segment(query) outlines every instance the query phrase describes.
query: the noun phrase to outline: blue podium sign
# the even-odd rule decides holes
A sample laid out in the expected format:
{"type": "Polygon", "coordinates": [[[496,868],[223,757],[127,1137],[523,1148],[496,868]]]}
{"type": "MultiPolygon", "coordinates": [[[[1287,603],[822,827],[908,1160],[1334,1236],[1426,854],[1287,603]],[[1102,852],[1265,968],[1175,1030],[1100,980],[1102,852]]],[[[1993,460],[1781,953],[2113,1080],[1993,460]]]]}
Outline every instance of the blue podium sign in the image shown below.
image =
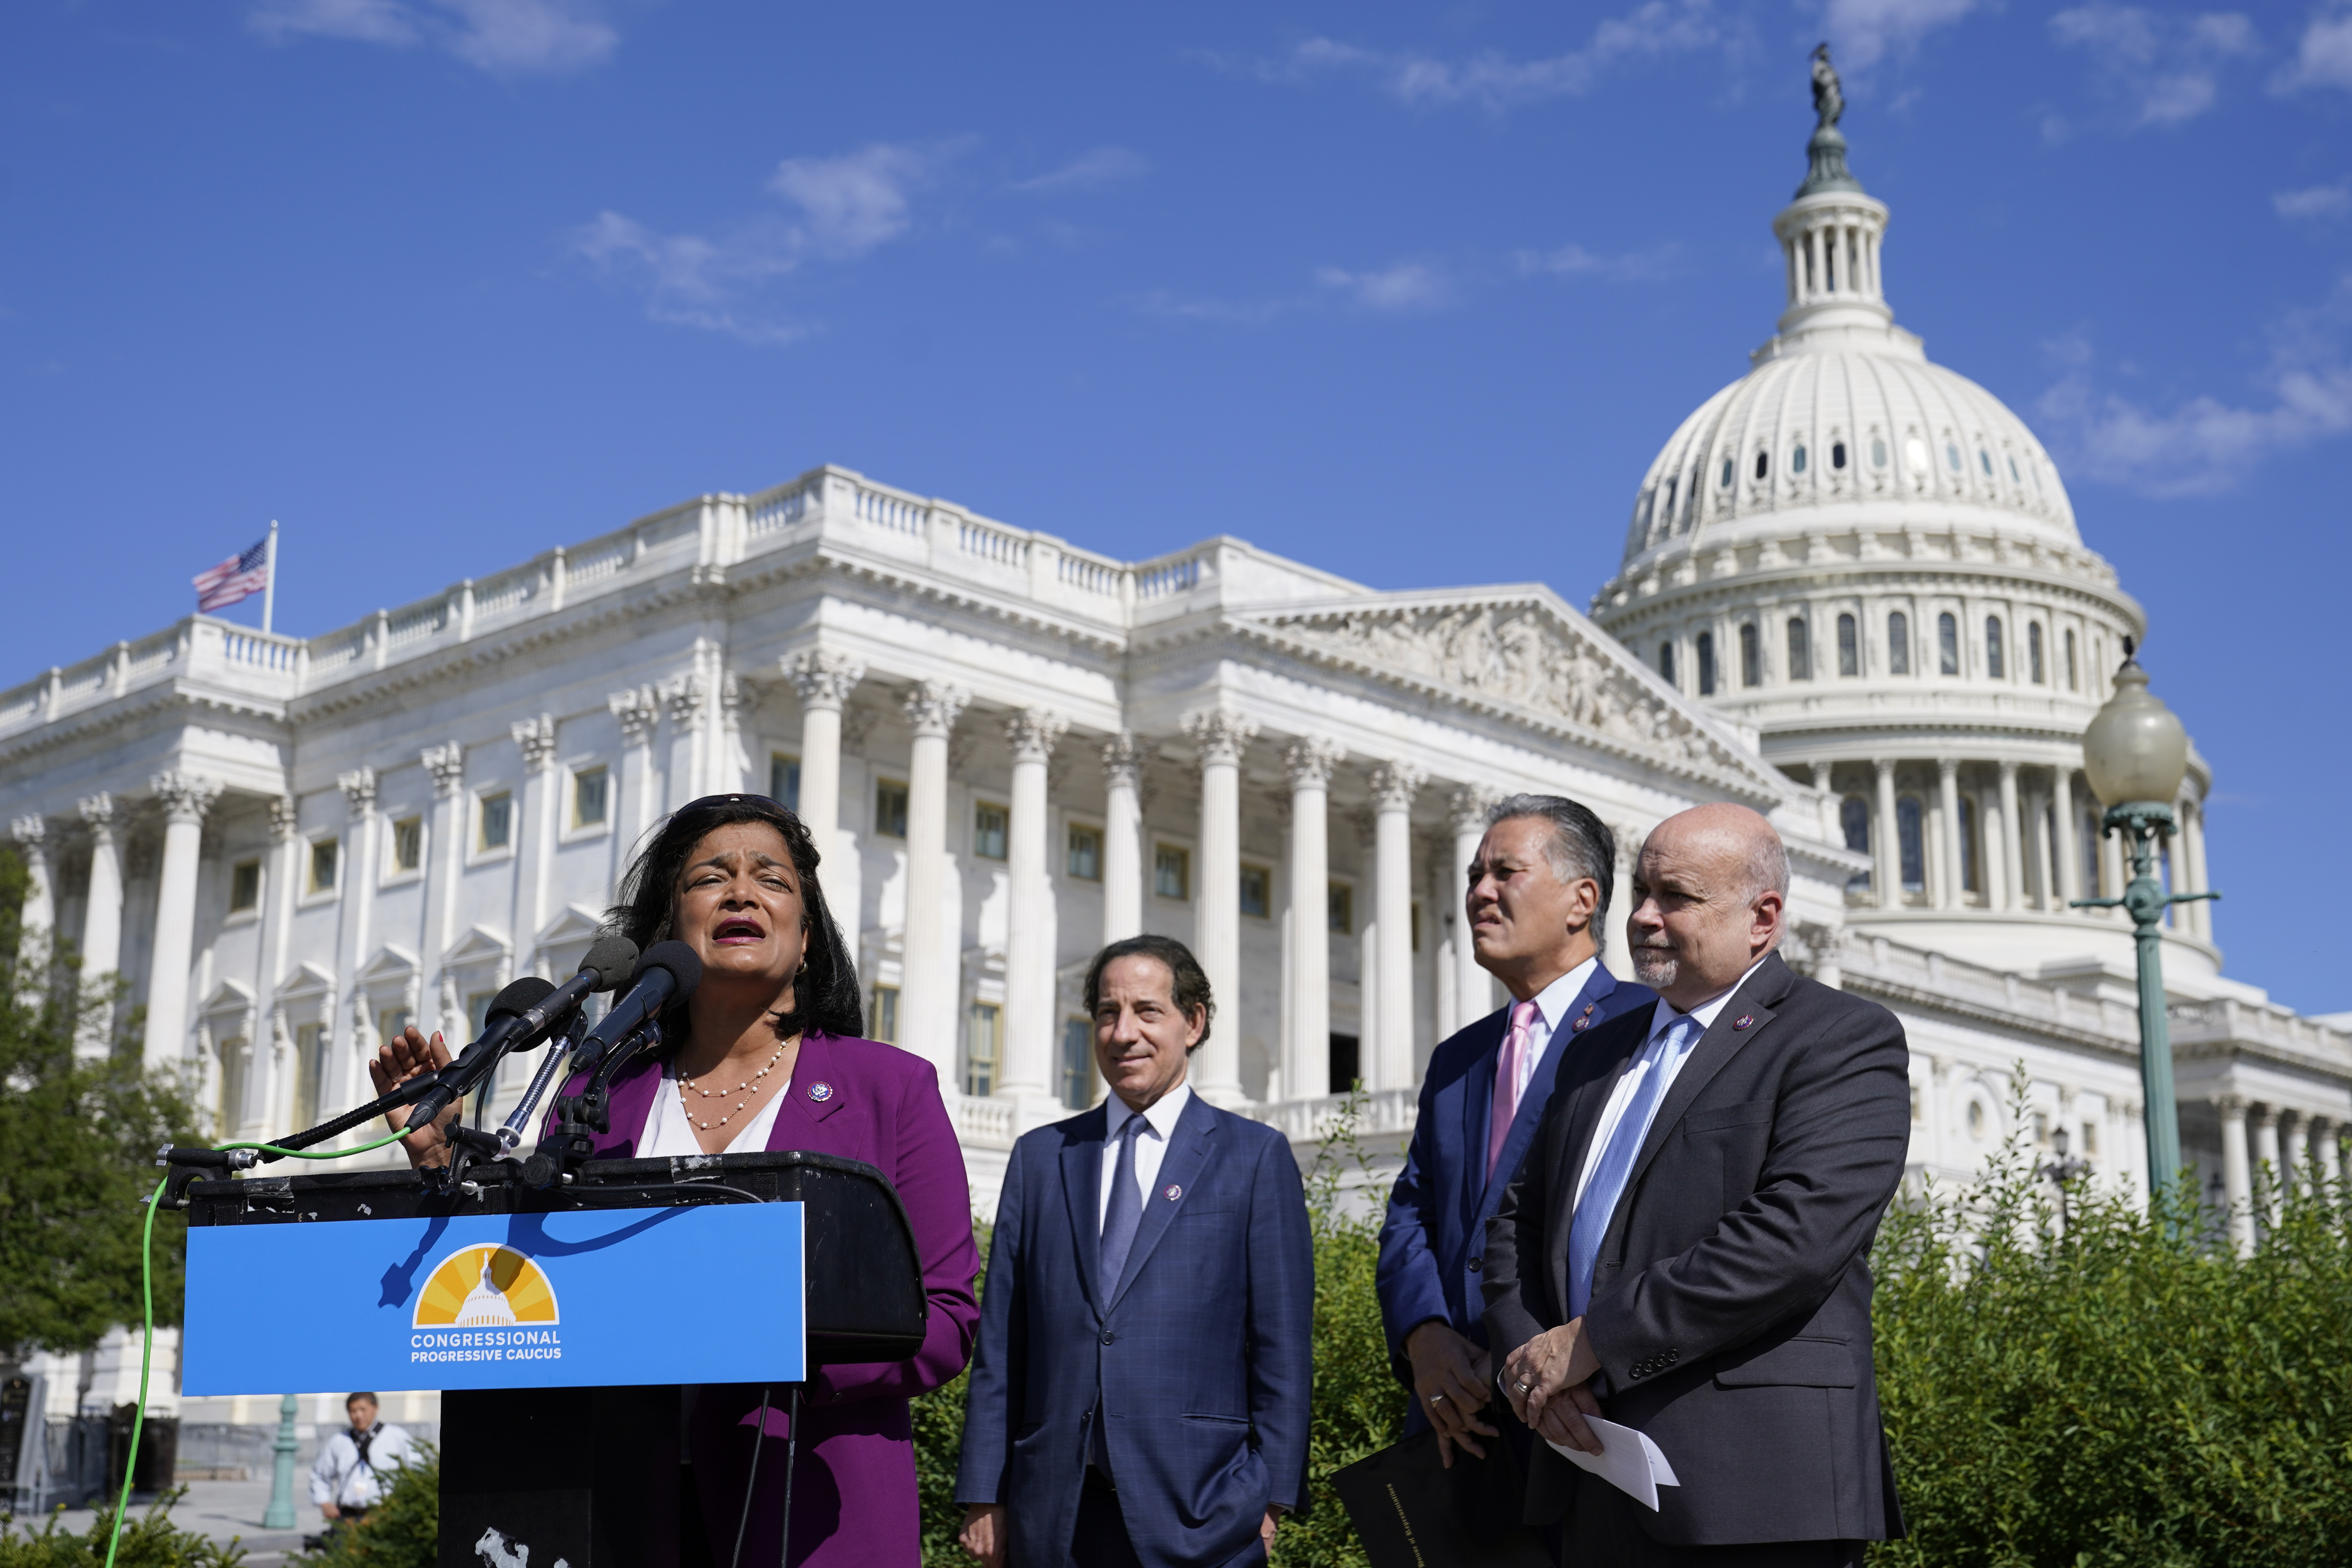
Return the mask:
{"type": "Polygon", "coordinates": [[[386,1388],[471,1389],[799,1381],[805,1377],[803,1209],[800,1203],[747,1203],[497,1215],[191,1226],[188,1232],[183,1387],[186,1395],[386,1388]],[[753,1338],[702,1331],[716,1312],[761,1328],[753,1338]]]}

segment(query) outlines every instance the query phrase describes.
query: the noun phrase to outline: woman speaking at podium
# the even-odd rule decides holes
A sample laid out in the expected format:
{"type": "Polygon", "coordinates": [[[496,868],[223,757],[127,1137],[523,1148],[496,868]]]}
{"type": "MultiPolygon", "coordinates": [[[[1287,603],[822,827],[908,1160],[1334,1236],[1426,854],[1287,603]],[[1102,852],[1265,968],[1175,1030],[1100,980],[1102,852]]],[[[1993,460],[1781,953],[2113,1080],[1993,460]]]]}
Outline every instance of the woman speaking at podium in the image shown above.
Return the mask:
{"type": "MultiPolygon", "coordinates": [[[[819,1367],[806,1384],[788,1563],[817,1568],[919,1563],[919,1513],[908,1398],[951,1381],[965,1366],[978,1315],[973,1282],[978,1267],[965,1166],[931,1064],[913,1054],[865,1038],[855,967],[817,882],[818,850],[797,816],[764,795],[728,795],[701,798],[676,811],[627,871],[607,924],[643,948],[670,938],[688,942],[704,964],[699,987],[664,1016],[665,1057],[627,1066],[611,1087],[610,1131],[596,1140],[599,1159],[797,1150],[840,1155],[874,1164],[898,1187],[920,1252],[929,1310],[923,1350],[907,1362],[819,1367]]],[[[763,1391],[755,1384],[688,1389],[688,1442],[707,1540],[716,1562],[729,1559],[741,1521],[763,1391]]],[[[740,1562],[776,1563],[781,1542],[782,1406],[770,1404],[765,1431],[770,1447],[751,1506],[740,1562]]],[[[767,1320],[758,1302],[730,1297],[725,1258],[710,1259],[708,1317],[662,1325],[663,1333],[760,1335],[767,1320]]],[[[449,1058],[412,1028],[371,1064],[381,1089],[449,1058]]],[[[447,1156],[436,1127],[404,1140],[415,1163],[440,1163],[447,1156]]]]}

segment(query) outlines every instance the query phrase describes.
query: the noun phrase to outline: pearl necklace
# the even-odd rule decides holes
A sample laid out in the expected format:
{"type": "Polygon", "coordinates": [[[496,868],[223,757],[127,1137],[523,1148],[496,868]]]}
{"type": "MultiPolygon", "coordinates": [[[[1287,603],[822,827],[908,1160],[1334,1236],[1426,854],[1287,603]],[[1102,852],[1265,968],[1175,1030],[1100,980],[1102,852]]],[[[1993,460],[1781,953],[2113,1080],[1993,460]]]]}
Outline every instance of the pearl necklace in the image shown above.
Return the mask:
{"type": "Polygon", "coordinates": [[[769,1062],[751,1077],[731,1089],[711,1089],[699,1087],[691,1076],[680,1073],[678,1079],[682,1107],[689,1121],[704,1131],[724,1127],[738,1114],[751,1104],[750,1094],[780,1061],[786,1043],[781,1040],[769,1062]],[[689,1090],[703,1098],[729,1098],[740,1094],[747,1097],[737,1102],[716,1121],[701,1121],[694,1115],[691,1107],[686,1104],[685,1098],[689,1090]]]}

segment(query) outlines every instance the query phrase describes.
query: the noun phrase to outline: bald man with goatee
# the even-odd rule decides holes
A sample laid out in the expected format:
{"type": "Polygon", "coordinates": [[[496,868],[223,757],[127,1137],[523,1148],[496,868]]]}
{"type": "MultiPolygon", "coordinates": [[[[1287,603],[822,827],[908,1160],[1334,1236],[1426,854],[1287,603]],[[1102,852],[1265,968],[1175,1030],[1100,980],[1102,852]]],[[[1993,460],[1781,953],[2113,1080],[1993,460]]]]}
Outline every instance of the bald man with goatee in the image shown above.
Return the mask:
{"type": "Polygon", "coordinates": [[[1790,880],[1786,849],[1766,819],[1744,807],[1717,804],[1669,817],[1643,843],[1632,886],[1628,943],[1637,975],[1659,998],[1595,1031],[1563,1071],[1531,1151],[1489,1225],[1485,1321],[1512,1410],[1548,1442],[1598,1453],[1588,1415],[1635,1428],[1655,1440],[1681,1484],[1660,1489],[1656,1512],[1539,1444],[1528,1472],[1527,1521],[1557,1527],[1563,1568],[1860,1568],[1864,1542],[1904,1533],[1873,1377],[1868,1248],[1903,1173],[1909,1128],[1908,1050],[1900,1024],[1887,1010],[1796,975],[1779,956],[1790,880]]]}

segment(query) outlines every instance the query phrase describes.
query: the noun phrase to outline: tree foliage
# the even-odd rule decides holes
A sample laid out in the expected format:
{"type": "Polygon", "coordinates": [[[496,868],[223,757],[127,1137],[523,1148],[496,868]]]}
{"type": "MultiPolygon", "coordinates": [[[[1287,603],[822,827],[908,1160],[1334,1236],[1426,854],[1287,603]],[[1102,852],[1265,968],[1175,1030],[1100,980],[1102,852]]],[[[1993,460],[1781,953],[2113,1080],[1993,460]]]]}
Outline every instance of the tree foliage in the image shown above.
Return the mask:
{"type": "Polygon", "coordinates": [[[306,1568],[433,1568],[438,1554],[438,1506],[439,1455],[432,1446],[421,1444],[419,1461],[395,1469],[378,1503],[359,1521],[329,1533],[320,1547],[293,1560],[306,1568]]]}
{"type": "MultiPolygon", "coordinates": [[[[237,1543],[216,1544],[202,1535],[178,1529],[168,1518],[171,1507],[184,1496],[184,1489],[163,1493],[146,1510],[127,1522],[115,1559],[116,1568],[237,1568],[247,1554],[237,1543]]],[[[99,1568],[105,1563],[113,1519],[112,1508],[101,1508],[88,1531],[78,1535],[64,1533],[54,1515],[37,1531],[19,1531],[12,1518],[0,1515],[0,1568],[99,1568]]]]}
{"type": "MultiPolygon", "coordinates": [[[[71,1352],[91,1347],[113,1326],[141,1321],[142,1203],[160,1174],[153,1163],[158,1145],[196,1138],[197,1120],[174,1075],[145,1069],[134,1039],[118,1038],[100,1055],[76,1054],[76,1031],[85,1018],[123,1016],[120,984],[81,985],[71,953],[22,952],[0,974],[0,1351],[37,1347],[71,1352]]],[[[183,1221],[166,1211],[155,1225],[155,1311],[159,1324],[179,1321],[183,1221]]],[[[7,900],[12,930],[17,903],[7,900]]]]}
{"type": "MultiPolygon", "coordinates": [[[[1879,1382],[1910,1539],[1873,1549],[1873,1568],[2333,1568],[2352,1554],[2352,1256],[2345,1196],[2314,1165],[2275,1195],[2275,1215],[2251,1257],[2240,1258],[2189,1181],[2173,1184],[2168,1207],[2151,1215],[2128,1198],[2070,1187],[2063,1223],[2052,1187],[2020,1134],[2003,1149],[1979,1184],[1898,1205],[1881,1229],[1874,1327],[1879,1382]]],[[[2255,1206],[2272,1210],[2267,1183],[2255,1206]]]]}

